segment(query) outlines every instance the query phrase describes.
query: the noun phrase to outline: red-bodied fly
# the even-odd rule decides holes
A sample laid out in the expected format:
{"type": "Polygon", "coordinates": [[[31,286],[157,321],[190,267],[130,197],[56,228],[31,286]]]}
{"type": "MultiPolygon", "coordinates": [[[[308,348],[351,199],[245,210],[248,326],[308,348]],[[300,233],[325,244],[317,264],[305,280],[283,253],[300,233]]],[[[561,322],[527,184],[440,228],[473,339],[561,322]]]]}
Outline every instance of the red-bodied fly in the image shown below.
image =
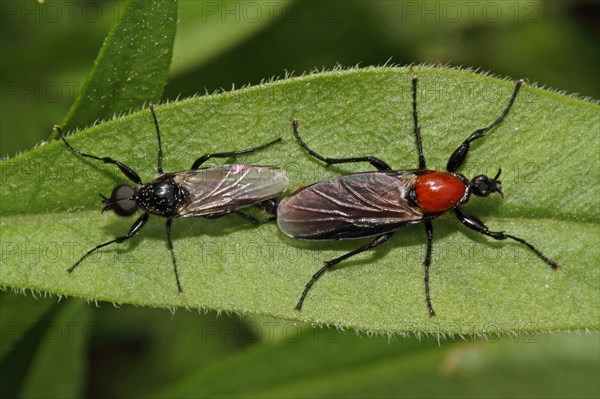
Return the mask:
{"type": "Polygon", "coordinates": [[[119,216],[128,217],[140,210],[144,213],[134,222],[127,234],[98,245],[87,252],[66,271],[70,273],[87,257],[97,250],[114,243],[121,243],[131,238],[141,230],[151,214],[166,218],[166,232],[168,247],[171,254],[178,292],[182,292],[171,235],[172,220],[181,217],[191,217],[216,218],[231,214],[258,225],[275,219],[276,197],[287,189],[289,183],[284,171],[275,167],[234,164],[200,168],[202,164],[212,158],[227,158],[260,150],[281,141],[281,136],[261,146],[235,151],[205,154],[197,159],[188,171],[165,173],[162,167],[162,156],[161,135],[154,107],[150,104],[150,109],[156,129],[158,144],[157,167],[158,176],[144,184],[138,174],[130,167],[109,157],[99,157],[84,153],[72,147],[63,134],[59,126],[53,126],[70,150],[81,156],[98,160],[108,164],[116,165],[125,176],[140,188],[135,188],[129,184],[119,184],[113,190],[109,198],[100,194],[104,206],[102,211],[112,210],[119,216]],[[238,209],[255,205],[274,215],[264,219],[258,219],[238,209]]]}
{"type": "Polygon", "coordinates": [[[497,191],[502,196],[500,176],[501,170],[492,178],[480,174],[470,180],[456,171],[464,162],[472,142],[482,137],[493,128],[502,122],[509,112],[523,84],[523,79],[517,82],[507,106],[499,117],[487,127],[474,131],[452,154],[447,163],[446,172],[427,169],[422,147],[417,109],[417,77],[412,77],[412,102],[414,131],[418,150],[419,168],[414,170],[394,170],[385,162],[373,156],[346,158],[331,158],[320,155],[305,144],[298,131],[299,121],[293,120],[293,132],[300,144],[311,155],[328,165],[348,163],[368,162],[379,171],[372,172],[353,173],[303,187],[282,201],[278,206],[277,223],[283,233],[293,238],[312,240],[339,240],[375,237],[371,242],[337,258],[325,262],[324,266],[317,271],[306,285],[296,306],[300,311],[309,290],[325,271],[344,260],[380,245],[389,240],[398,229],[423,223],[425,227],[427,242],[424,264],[425,297],[430,317],[435,315],[430,296],[429,283],[429,270],[432,252],[433,228],[431,221],[452,209],[458,220],[471,229],[498,240],[510,239],[525,245],[553,269],[557,269],[558,264],[544,255],[533,245],[521,238],[502,232],[492,231],[478,218],[461,210],[460,206],[466,203],[472,194],[483,198],[497,191]]]}

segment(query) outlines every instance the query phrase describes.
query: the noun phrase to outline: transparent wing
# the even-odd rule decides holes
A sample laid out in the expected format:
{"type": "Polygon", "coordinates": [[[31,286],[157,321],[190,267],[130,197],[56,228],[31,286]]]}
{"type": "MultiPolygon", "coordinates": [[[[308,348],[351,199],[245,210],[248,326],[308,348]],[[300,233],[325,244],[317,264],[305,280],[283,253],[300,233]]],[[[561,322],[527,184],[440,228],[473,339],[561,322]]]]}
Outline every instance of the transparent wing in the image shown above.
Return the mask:
{"type": "Polygon", "coordinates": [[[278,208],[277,221],[280,229],[287,235],[295,238],[312,239],[340,239],[369,237],[392,231],[405,226],[422,222],[425,216],[419,209],[407,201],[409,190],[414,184],[416,175],[409,171],[388,171],[350,174],[302,188],[282,201],[278,208]]]}
{"type": "Polygon", "coordinates": [[[190,216],[200,216],[222,211],[233,210],[258,203],[275,197],[287,189],[289,182],[283,170],[271,167],[242,165],[223,165],[192,171],[188,171],[175,174],[174,181],[184,187],[190,194],[188,198],[178,211],[179,215],[183,217],[190,216]]]}

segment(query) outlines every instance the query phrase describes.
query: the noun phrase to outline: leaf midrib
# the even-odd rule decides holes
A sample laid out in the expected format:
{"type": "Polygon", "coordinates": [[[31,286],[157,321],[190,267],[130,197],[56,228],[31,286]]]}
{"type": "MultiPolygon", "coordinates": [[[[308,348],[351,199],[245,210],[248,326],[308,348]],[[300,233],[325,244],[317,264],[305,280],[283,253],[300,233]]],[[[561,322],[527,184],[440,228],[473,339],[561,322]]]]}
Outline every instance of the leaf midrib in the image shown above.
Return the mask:
{"type": "MultiPolygon", "coordinates": [[[[52,217],[61,214],[69,215],[69,219],[75,220],[85,218],[89,216],[101,214],[100,208],[93,210],[86,207],[80,210],[41,211],[34,210],[30,212],[24,213],[19,212],[15,213],[5,213],[0,210],[0,216],[2,219],[15,218],[35,218],[41,216],[48,216],[52,217]]],[[[547,221],[560,222],[568,224],[586,226],[590,227],[596,225],[600,222],[592,219],[556,217],[554,214],[552,218],[546,218],[530,217],[526,215],[509,215],[505,216],[499,215],[487,215],[485,221],[515,221],[519,220],[528,221],[538,221],[542,222],[547,221]]],[[[137,213],[126,219],[133,221],[136,216],[139,217],[142,213],[137,213]]],[[[162,218],[157,215],[150,215],[154,218],[162,218]]],[[[121,218],[112,220],[125,220],[121,218]]],[[[107,222],[110,219],[106,218],[107,222]]]]}

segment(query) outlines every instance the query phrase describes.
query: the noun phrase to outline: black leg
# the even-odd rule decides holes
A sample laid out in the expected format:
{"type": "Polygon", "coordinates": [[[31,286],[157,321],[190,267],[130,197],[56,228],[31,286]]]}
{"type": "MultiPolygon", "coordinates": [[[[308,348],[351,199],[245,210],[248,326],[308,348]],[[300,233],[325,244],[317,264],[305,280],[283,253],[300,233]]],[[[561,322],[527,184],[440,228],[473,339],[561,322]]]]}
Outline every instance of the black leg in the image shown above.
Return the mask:
{"type": "Polygon", "coordinates": [[[149,214],[145,213],[136,220],[130,229],[128,233],[124,236],[118,237],[115,239],[101,244],[97,246],[90,250],[85,254],[73,265],[67,269],[67,272],[71,273],[84,259],[97,250],[101,248],[109,245],[115,243],[120,243],[129,239],[139,232],[148,220],[149,214]]]}
{"type": "Polygon", "coordinates": [[[282,141],[282,137],[279,137],[265,144],[259,146],[241,150],[236,151],[224,152],[220,153],[206,154],[198,158],[193,164],[191,168],[193,170],[197,169],[205,162],[211,158],[226,158],[243,154],[249,153],[263,149],[278,142],[282,141]]]}
{"type": "Polygon", "coordinates": [[[539,257],[548,264],[555,270],[558,268],[558,264],[544,255],[535,247],[533,245],[522,239],[502,232],[498,232],[490,231],[480,219],[473,215],[463,212],[459,208],[455,208],[455,212],[458,219],[467,227],[478,232],[491,237],[497,240],[503,240],[509,238],[526,246],[531,250],[539,257]]]}
{"type": "Polygon", "coordinates": [[[267,217],[268,218],[262,219],[258,219],[251,215],[238,211],[235,210],[231,212],[231,213],[255,225],[260,225],[277,219],[275,215],[267,217]]]}
{"type": "Polygon", "coordinates": [[[101,161],[105,163],[112,164],[116,165],[121,171],[124,175],[137,184],[143,184],[138,174],[131,168],[124,164],[109,157],[99,157],[81,152],[70,145],[67,141],[59,125],[56,125],[52,128],[59,133],[61,138],[63,141],[71,151],[81,156],[90,158],[95,159],[101,161]]]}
{"type": "Polygon", "coordinates": [[[426,254],[424,263],[425,271],[425,275],[424,279],[425,285],[425,290],[426,300],[430,317],[436,316],[431,303],[429,283],[429,269],[431,262],[432,249],[433,229],[432,223],[428,221],[429,222],[425,222],[425,226],[427,235],[427,243],[426,254]]]}
{"type": "Polygon", "coordinates": [[[203,215],[202,217],[209,219],[216,219],[222,217],[231,213],[233,211],[229,210],[225,210],[221,211],[215,212],[211,214],[203,215]]]}
{"type": "Polygon", "coordinates": [[[295,136],[299,142],[302,147],[308,151],[310,155],[324,162],[328,166],[334,164],[336,164],[366,162],[370,163],[374,167],[379,170],[391,170],[391,167],[385,162],[375,157],[369,156],[362,157],[342,158],[332,158],[324,157],[319,154],[310,148],[303,140],[300,136],[298,131],[299,121],[294,119],[293,124],[293,131],[295,136]]]}
{"type": "Polygon", "coordinates": [[[174,270],[178,292],[181,293],[183,292],[180,282],[178,274],[176,259],[175,255],[172,241],[171,236],[171,227],[173,219],[168,219],[166,223],[166,233],[167,237],[168,247],[170,251],[174,270]]]}
{"type": "Polygon", "coordinates": [[[426,162],[423,154],[422,143],[420,132],[420,128],[418,123],[417,102],[417,85],[418,77],[413,75],[412,82],[412,96],[413,114],[414,132],[416,139],[418,151],[419,159],[419,169],[426,169],[426,162]]]}
{"type": "Polygon", "coordinates": [[[256,207],[262,210],[271,215],[276,216],[279,203],[279,200],[275,198],[271,198],[271,199],[266,200],[259,203],[255,204],[256,207]]]}
{"type": "Polygon", "coordinates": [[[296,310],[300,311],[308,292],[312,286],[320,277],[326,270],[339,263],[344,260],[363,252],[376,247],[382,244],[388,240],[394,233],[393,232],[381,235],[377,237],[370,243],[366,245],[356,249],[344,255],[334,259],[325,262],[324,266],[320,269],[312,276],[311,280],[307,283],[295,308],[296,310]]]}
{"type": "Polygon", "coordinates": [[[155,124],[158,143],[157,166],[157,170],[159,174],[163,174],[162,161],[163,152],[162,151],[161,138],[158,121],[154,108],[154,104],[150,104],[149,107],[155,124]]]}
{"type": "Polygon", "coordinates": [[[482,137],[490,130],[502,122],[509,112],[524,81],[520,79],[517,83],[507,106],[504,110],[500,117],[487,127],[474,131],[452,154],[447,164],[447,169],[450,173],[456,171],[464,161],[469,150],[470,144],[477,139],[482,137]]]}
{"type": "Polygon", "coordinates": [[[255,225],[260,225],[271,221],[276,220],[276,215],[278,202],[275,198],[264,201],[254,205],[264,211],[272,215],[264,219],[259,219],[255,217],[237,210],[226,210],[220,211],[210,214],[204,216],[204,218],[211,219],[215,219],[231,214],[235,215],[255,225]]]}

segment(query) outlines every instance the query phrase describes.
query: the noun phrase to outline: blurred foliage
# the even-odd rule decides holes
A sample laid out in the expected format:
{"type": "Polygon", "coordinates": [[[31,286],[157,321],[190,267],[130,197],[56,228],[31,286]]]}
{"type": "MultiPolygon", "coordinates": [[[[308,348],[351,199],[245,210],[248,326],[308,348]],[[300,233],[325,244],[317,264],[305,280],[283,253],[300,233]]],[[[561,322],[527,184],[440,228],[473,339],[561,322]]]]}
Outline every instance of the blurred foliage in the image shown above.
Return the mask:
{"type": "MultiPolygon", "coordinates": [[[[518,337],[494,345],[483,342],[463,343],[420,343],[412,339],[367,339],[331,330],[310,329],[276,321],[177,312],[173,317],[164,310],[140,309],[128,306],[116,310],[108,303],[99,308],[51,299],[32,300],[1,292],[0,397],[50,396],[125,397],[146,395],[199,393],[197,386],[213,398],[227,387],[232,396],[252,393],[256,396],[372,396],[599,397],[599,335],[588,337],[569,335],[518,337]],[[286,383],[274,387],[259,378],[281,378],[288,373],[286,383]],[[67,326],[83,327],[69,339],[67,326]],[[64,368],[65,374],[43,374],[64,368]],[[63,336],[56,338],[56,325],[63,336]],[[294,378],[301,370],[303,379],[294,378]]],[[[516,78],[523,78],[583,96],[600,97],[600,8],[596,1],[422,2],[371,1],[275,2],[273,14],[263,9],[259,19],[243,2],[200,1],[187,0],[180,8],[180,22],[171,75],[162,98],[167,99],[252,83],[290,71],[301,72],[323,67],[382,64],[391,57],[398,64],[425,62],[469,66],[516,78]]],[[[121,11],[121,2],[2,0],[1,6],[0,43],[0,154],[4,156],[27,150],[48,136],[50,126],[64,118],[83,85],[107,33],[121,11]]]]}
{"type": "MultiPolygon", "coordinates": [[[[595,1],[567,1],[453,2],[449,5],[443,2],[341,1],[266,2],[268,6],[256,8],[257,3],[183,0],[180,8],[178,33],[170,78],[163,97],[171,99],[217,89],[256,83],[265,78],[284,75],[286,71],[302,72],[341,65],[378,65],[388,61],[400,64],[425,62],[468,66],[490,71],[497,75],[524,78],[555,88],[596,98],[600,98],[600,54],[598,50],[600,7],[595,1]]],[[[2,54],[0,72],[2,116],[0,120],[0,155],[10,155],[28,149],[47,136],[52,125],[62,120],[79,92],[110,26],[123,7],[121,3],[87,1],[77,2],[45,1],[46,12],[36,11],[36,1],[3,1],[0,43],[2,54]]]]}
{"type": "MultiPolygon", "coordinates": [[[[432,336],[412,336],[370,337],[332,328],[313,328],[282,320],[205,314],[180,310],[173,314],[166,311],[123,306],[118,309],[106,303],[97,308],[72,300],[60,303],[56,309],[31,327],[31,331],[1,363],[0,394],[4,397],[28,397],[33,389],[25,383],[32,381],[31,372],[39,373],[39,364],[46,361],[46,373],[58,379],[44,388],[50,392],[83,381],[83,396],[95,398],[164,397],[254,397],[258,398],[309,397],[445,397],[488,398],[508,397],[531,398],[595,398],[600,394],[598,379],[600,368],[598,335],[557,334],[547,335],[534,333],[511,337],[490,336],[485,340],[471,337],[439,340],[432,336]],[[73,370],[68,368],[78,350],[81,368],[73,370]],[[52,347],[61,349],[62,357],[52,357],[47,352],[52,347]],[[81,310],[88,310],[93,318],[83,322],[81,310]],[[86,344],[86,353],[81,353],[81,340],[86,344]],[[63,318],[69,313],[74,316],[67,321],[63,318]],[[79,379],[87,370],[87,378],[79,379]]],[[[71,395],[46,395],[38,390],[35,397],[71,397],[71,395]]],[[[56,299],[39,299],[56,305],[56,299]]]]}
{"type": "MultiPolygon", "coordinates": [[[[61,124],[63,131],[68,131],[88,126],[98,121],[109,119],[116,115],[140,108],[146,104],[159,102],[163,92],[164,82],[169,71],[172,55],[177,22],[177,1],[150,2],[143,0],[129,1],[110,31],[76,100],[61,124]]],[[[58,132],[53,132],[51,137],[55,139],[59,137],[58,132]]]]}

